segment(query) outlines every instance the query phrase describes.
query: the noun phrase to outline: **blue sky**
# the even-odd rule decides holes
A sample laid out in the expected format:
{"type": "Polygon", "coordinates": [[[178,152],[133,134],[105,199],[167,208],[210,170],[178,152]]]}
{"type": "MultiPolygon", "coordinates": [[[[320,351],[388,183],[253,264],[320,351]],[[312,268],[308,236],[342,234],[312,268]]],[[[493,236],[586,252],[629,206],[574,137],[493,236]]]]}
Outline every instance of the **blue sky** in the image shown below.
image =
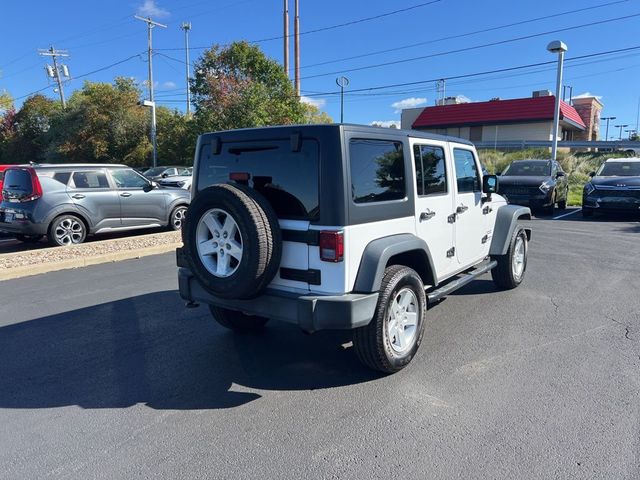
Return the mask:
{"type": "MultiPolygon", "coordinates": [[[[407,11],[342,27],[301,36],[302,92],[338,121],[339,117],[339,96],[317,94],[336,91],[335,78],[343,72],[350,80],[350,90],[440,78],[556,60],[546,49],[549,40],[562,39],[569,47],[567,58],[640,45],[639,28],[640,0],[551,1],[441,0],[421,7],[425,0],[399,0],[392,2],[369,0],[300,0],[302,32],[384,14],[407,7],[407,11]],[[624,19],[460,52],[353,71],[349,70],[487,44],[620,17],[624,19]],[[471,32],[602,5],[596,8],[476,34],[471,32]],[[338,59],[390,49],[396,50],[334,63],[338,59]],[[431,43],[399,49],[395,48],[426,42],[431,43]]],[[[132,18],[137,12],[167,24],[168,29],[154,29],[154,47],[160,54],[153,59],[158,103],[184,110],[185,88],[183,33],[179,28],[182,21],[191,21],[190,46],[197,47],[243,39],[252,41],[282,35],[282,0],[170,0],[92,1],[69,0],[57,2],[31,1],[3,4],[3,47],[0,51],[0,90],[5,89],[17,98],[48,85],[44,70],[46,60],[38,56],[37,49],[53,46],[70,51],[66,62],[73,76],[80,76],[135,55],[142,54],[109,69],[66,83],[67,96],[85,80],[110,81],[116,76],[129,76],[141,81],[147,77],[145,24],[132,18]]],[[[612,124],[624,123],[635,129],[640,91],[640,49],[578,61],[568,61],[564,83],[573,86],[574,95],[586,93],[601,96],[605,107],[603,115],[618,117],[612,124]]],[[[530,96],[532,90],[555,88],[555,65],[448,81],[446,95],[462,95],[474,101],[530,96]]],[[[399,121],[401,106],[433,105],[436,95],[434,81],[421,84],[350,94],[345,98],[345,122],[399,121]]],[[[258,43],[268,56],[282,62],[282,39],[258,43]]],[[[191,50],[191,61],[196,60],[202,49],[191,50]]],[[[55,96],[52,87],[43,93],[55,96]]],[[[293,0],[289,9],[293,18],[293,0]]]]}

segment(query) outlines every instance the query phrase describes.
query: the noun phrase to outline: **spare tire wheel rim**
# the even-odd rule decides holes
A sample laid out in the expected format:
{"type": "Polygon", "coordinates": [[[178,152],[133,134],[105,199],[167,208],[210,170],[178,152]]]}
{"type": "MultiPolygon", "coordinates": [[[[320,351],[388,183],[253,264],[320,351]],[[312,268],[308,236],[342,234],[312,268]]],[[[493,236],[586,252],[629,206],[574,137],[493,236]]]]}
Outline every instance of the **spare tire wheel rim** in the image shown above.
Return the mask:
{"type": "Polygon", "coordinates": [[[196,242],[199,259],[205,268],[214,276],[220,278],[226,278],[235,273],[242,261],[243,249],[243,239],[235,219],[226,210],[215,208],[207,211],[200,217],[196,232],[196,242]]]}

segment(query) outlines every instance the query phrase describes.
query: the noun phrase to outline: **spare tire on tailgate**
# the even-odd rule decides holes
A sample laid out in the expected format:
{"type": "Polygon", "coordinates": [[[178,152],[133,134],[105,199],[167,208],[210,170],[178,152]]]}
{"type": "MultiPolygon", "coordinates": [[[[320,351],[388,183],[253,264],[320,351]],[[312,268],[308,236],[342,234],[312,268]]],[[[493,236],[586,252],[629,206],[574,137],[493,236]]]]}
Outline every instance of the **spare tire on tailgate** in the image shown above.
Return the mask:
{"type": "Polygon", "coordinates": [[[259,295],[275,276],[280,265],[282,244],[281,235],[276,214],[271,206],[259,192],[242,185],[216,184],[201,191],[193,198],[187,213],[186,223],[182,230],[184,252],[192,272],[201,285],[214,296],[229,299],[246,299],[259,295]]]}

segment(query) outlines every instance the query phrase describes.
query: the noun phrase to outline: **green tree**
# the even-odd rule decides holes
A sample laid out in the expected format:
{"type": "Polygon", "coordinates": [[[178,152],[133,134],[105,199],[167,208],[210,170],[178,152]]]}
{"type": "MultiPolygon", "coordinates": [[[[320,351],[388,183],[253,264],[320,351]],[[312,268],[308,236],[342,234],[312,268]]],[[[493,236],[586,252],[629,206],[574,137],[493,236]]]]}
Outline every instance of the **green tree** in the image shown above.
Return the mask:
{"type": "Polygon", "coordinates": [[[304,123],[309,124],[328,124],[333,123],[333,119],[326,112],[322,111],[314,105],[304,104],[305,114],[304,123]]]}
{"type": "Polygon", "coordinates": [[[279,63],[266,57],[258,47],[245,42],[235,42],[226,47],[215,45],[204,53],[196,63],[194,77],[191,81],[193,100],[196,110],[195,117],[199,131],[221,130],[284,124],[304,123],[307,117],[308,107],[301,103],[294,90],[290,81],[279,63]]]}
{"type": "Polygon", "coordinates": [[[16,110],[12,107],[4,111],[4,112],[0,117],[0,164],[6,164],[15,163],[9,154],[9,150],[16,135],[16,110]]]}
{"type": "Polygon", "coordinates": [[[132,79],[124,78],[116,78],[113,84],[86,82],[81,89],[73,93],[65,110],[53,120],[49,134],[51,142],[47,155],[48,161],[123,163],[134,166],[147,165],[151,147],[148,137],[148,114],[145,108],[137,104],[140,97],[140,91],[132,79]]]}
{"type": "Polygon", "coordinates": [[[3,112],[13,108],[14,104],[13,98],[11,96],[8,92],[4,91],[0,93],[0,112],[3,112]]]}
{"type": "Polygon", "coordinates": [[[190,119],[177,110],[171,110],[165,107],[158,107],[156,112],[157,122],[157,131],[158,163],[166,165],[176,164],[187,165],[191,165],[193,160],[197,134],[194,121],[190,119]]]}
{"type": "Polygon", "coordinates": [[[60,104],[42,95],[37,94],[27,99],[13,119],[13,131],[2,156],[10,163],[26,163],[31,161],[40,162],[44,161],[49,142],[49,132],[52,124],[58,116],[61,109],[60,104]]]}

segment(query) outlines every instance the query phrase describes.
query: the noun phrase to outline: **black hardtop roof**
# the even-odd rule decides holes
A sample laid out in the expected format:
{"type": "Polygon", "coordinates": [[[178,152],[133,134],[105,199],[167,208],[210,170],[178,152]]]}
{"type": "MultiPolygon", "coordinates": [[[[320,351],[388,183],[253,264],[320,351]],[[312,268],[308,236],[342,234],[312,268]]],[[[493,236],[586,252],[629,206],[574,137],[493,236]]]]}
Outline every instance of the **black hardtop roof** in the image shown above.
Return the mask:
{"type": "Polygon", "coordinates": [[[407,137],[450,142],[463,144],[472,146],[473,143],[465,139],[449,136],[435,134],[414,130],[408,130],[378,127],[365,125],[353,124],[320,124],[288,125],[250,128],[204,133],[200,137],[225,137],[236,141],[247,140],[256,133],[260,132],[279,133],[286,135],[298,132],[304,134],[314,135],[312,132],[342,131],[349,132],[357,132],[367,135],[388,136],[394,136],[398,138],[405,138],[407,137]]]}

